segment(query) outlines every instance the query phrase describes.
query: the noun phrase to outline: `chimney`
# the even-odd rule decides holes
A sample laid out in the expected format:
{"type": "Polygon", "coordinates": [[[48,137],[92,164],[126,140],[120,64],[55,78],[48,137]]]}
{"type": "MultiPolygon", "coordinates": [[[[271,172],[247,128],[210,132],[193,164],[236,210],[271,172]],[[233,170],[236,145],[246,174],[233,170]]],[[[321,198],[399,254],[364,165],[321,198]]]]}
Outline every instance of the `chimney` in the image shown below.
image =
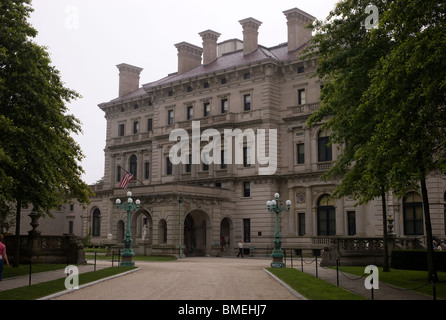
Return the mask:
{"type": "Polygon", "coordinates": [[[199,47],[186,42],[182,42],[174,45],[178,51],[178,74],[181,74],[197,67],[201,65],[201,58],[203,49],[199,47]]]}
{"type": "Polygon", "coordinates": [[[312,37],[312,30],[305,28],[306,25],[314,21],[316,18],[305,12],[297,8],[295,8],[283,12],[287,18],[288,32],[288,51],[292,51],[297,49],[309,41],[312,37]]]}
{"type": "Polygon", "coordinates": [[[258,28],[263,23],[253,18],[247,18],[242,20],[239,21],[243,28],[243,54],[246,55],[251,53],[258,49],[258,28]]]}
{"type": "Polygon", "coordinates": [[[140,72],[144,69],[127,64],[123,63],[116,66],[119,70],[119,97],[123,96],[135,90],[139,89],[140,72]]]}
{"type": "Polygon", "coordinates": [[[217,41],[219,37],[221,34],[211,30],[207,30],[200,33],[198,34],[202,37],[203,43],[203,64],[206,65],[216,60],[217,58],[217,41]]]}

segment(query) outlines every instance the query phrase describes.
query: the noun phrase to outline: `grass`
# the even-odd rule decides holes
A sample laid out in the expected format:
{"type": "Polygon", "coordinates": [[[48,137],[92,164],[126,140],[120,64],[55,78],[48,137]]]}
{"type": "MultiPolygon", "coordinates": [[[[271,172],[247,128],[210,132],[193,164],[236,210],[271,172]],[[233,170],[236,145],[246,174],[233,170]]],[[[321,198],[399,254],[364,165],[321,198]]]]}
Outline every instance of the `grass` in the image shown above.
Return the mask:
{"type": "MultiPolygon", "coordinates": [[[[0,300],[33,300],[66,290],[65,285],[65,277],[59,279],[27,286],[4,291],[0,291],[0,300]]],[[[79,285],[81,285],[124,272],[134,269],[135,267],[112,267],[100,270],[79,274],[79,285]]]]}
{"type": "MultiPolygon", "coordinates": [[[[27,275],[28,275],[30,270],[30,266],[28,265],[19,265],[19,267],[5,266],[4,267],[3,275],[3,279],[20,276],[27,275]]],[[[66,264],[33,264],[31,267],[31,273],[33,274],[41,272],[63,269],[66,267],[66,264]]]]}
{"type": "MultiPolygon", "coordinates": [[[[407,270],[391,269],[391,272],[383,272],[382,267],[379,267],[379,281],[402,288],[416,291],[429,296],[433,296],[433,287],[431,284],[424,286],[423,285],[427,284],[427,271],[407,270]]],[[[437,288],[437,298],[446,299],[446,272],[437,272],[440,281],[436,284],[437,288]]],[[[353,267],[341,266],[340,271],[360,276],[364,274],[364,267],[353,267]]]]}
{"type": "Polygon", "coordinates": [[[311,300],[366,300],[366,298],[353,293],[340,287],[338,287],[321,279],[292,268],[268,268],[267,270],[269,271],[286,283],[292,288],[308,299],[311,300]]]}

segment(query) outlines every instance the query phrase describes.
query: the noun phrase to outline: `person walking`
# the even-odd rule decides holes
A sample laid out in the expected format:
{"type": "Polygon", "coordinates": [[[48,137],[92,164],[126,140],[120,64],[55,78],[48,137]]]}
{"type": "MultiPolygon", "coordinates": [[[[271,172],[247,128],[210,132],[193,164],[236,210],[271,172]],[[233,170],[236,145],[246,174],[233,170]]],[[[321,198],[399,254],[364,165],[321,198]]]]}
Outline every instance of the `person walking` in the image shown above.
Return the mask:
{"type": "Polygon", "coordinates": [[[244,257],[243,252],[243,243],[241,239],[238,244],[239,251],[237,256],[238,258],[241,254],[242,258],[244,257]]]}
{"type": "MultiPolygon", "coordinates": [[[[0,283],[2,280],[4,261],[6,261],[6,264],[9,265],[9,261],[6,252],[6,247],[3,243],[4,235],[2,234],[0,234],[0,283]]],[[[1,287],[0,289],[1,291],[1,287]]]]}

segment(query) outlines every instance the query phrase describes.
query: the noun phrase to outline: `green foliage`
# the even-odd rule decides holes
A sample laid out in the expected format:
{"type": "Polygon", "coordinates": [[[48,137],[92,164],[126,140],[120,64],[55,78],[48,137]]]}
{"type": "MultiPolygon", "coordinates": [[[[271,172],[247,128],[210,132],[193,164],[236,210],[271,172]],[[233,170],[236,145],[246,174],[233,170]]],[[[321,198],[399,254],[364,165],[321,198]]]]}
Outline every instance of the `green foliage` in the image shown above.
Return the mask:
{"type": "Polygon", "coordinates": [[[84,169],[79,165],[84,156],[80,148],[73,138],[71,134],[81,134],[80,121],[68,113],[67,103],[81,96],[75,91],[65,88],[59,73],[51,63],[49,55],[45,48],[36,44],[32,39],[38,33],[27,21],[32,10],[29,0],[16,1],[6,0],[0,3],[1,14],[0,19],[0,170],[0,200],[25,206],[32,205],[37,212],[47,214],[53,209],[60,207],[63,203],[75,197],[81,203],[88,203],[93,191],[80,179],[84,169]]]}

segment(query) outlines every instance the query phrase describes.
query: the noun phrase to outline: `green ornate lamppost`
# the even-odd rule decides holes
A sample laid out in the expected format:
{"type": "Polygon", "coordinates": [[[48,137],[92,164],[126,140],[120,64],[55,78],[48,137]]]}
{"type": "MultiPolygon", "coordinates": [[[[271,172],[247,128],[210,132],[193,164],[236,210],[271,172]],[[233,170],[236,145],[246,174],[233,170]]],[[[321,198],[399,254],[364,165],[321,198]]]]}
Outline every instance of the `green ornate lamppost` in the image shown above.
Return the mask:
{"type": "Polygon", "coordinates": [[[132,241],[130,227],[130,216],[131,212],[135,211],[139,208],[140,204],[140,200],[136,200],[134,204],[133,202],[132,195],[131,191],[127,191],[127,202],[121,205],[121,200],[116,198],[116,205],[119,211],[121,209],[127,211],[127,225],[126,232],[124,240],[124,248],[121,254],[122,260],[119,266],[134,266],[135,264],[133,260],[134,253],[132,247],[132,241]]]}
{"type": "Polygon", "coordinates": [[[281,243],[279,229],[279,212],[290,212],[291,201],[289,200],[286,201],[286,208],[283,204],[279,206],[279,192],[274,194],[275,199],[266,202],[268,211],[276,214],[276,227],[274,244],[274,248],[271,257],[273,258],[273,262],[271,263],[271,267],[285,267],[283,260],[284,255],[281,247],[281,243]]]}

